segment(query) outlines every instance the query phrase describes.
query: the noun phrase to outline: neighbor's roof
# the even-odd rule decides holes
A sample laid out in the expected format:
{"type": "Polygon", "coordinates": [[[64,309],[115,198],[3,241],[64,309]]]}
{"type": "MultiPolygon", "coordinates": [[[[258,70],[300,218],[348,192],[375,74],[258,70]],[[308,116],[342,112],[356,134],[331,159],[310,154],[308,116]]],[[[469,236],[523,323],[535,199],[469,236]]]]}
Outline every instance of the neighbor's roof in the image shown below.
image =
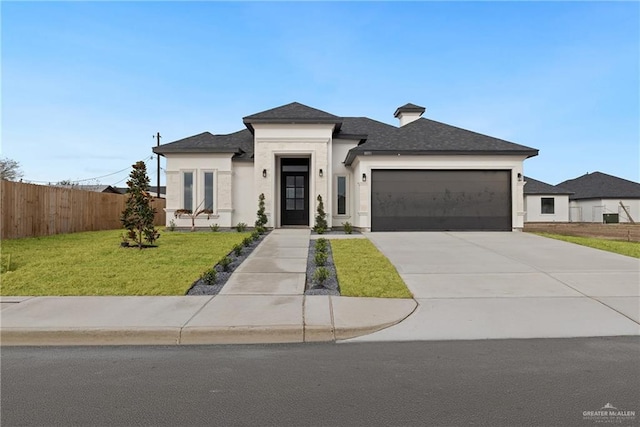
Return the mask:
{"type": "Polygon", "coordinates": [[[556,186],[524,176],[525,183],[524,188],[524,194],[537,195],[550,194],[569,195],[573,193],[573,192],[560,186],[556,186]]]}
{"type": "Polygon", "coordinates": [[[75,189],[78,190],[105,193],[120,194],[120,192],[115,188],[109,185],[81,185],[77,184],[65,185],[60,185],[56,184],[55,187],[75,189]]]}
{"type": "Polygon", "coordinates": [[[627,180],[600,172],[593,172],[574,179],[564,181],[557,185],[575,192],[570,198],[571,200],[588,199],[619,199],[640,198],[640,183],[627,180]]]}
{"type": "MultiPolygon", "coordinates": [[[[345,165],[349,166],[358,155],[427,155],[460,154],[521,155],[529,157],[537,155],[538,150],[431,120],[422,118],[401,127],[394,126],[365,117],[340,117],[299,103],[295,102],[244,117],[243,121],[247,129],[227,135],[214,135],[207,132],[153,148],[154,152],[159,154],[208,152],[213,153],[234,153],[234,160],[253,160],[253,123],[322,123],[335,124],[333,138],[357,140],[359,145],[350,150],[345,160],[345,165]]],[[[425,108],[412,104],[406,104],[395,111],[413,111],[422,112],[425,108]]]]}

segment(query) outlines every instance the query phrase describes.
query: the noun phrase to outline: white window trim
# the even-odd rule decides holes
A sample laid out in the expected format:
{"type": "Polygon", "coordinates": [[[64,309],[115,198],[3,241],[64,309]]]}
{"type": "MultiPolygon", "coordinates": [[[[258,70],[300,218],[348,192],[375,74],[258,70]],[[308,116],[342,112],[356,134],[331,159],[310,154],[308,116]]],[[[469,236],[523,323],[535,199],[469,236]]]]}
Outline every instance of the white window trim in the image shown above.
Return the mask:
{"type": "Polygon", "coordinates": [[[199,175],[202,184],[199,188],[198,195],[199,199],[203,204],[201,210],[205,208],[204,204],[205,196],[205,173],[213,173],[213,212],[212,216],[217,216],[218,210],[218,199],[217,195],[218,183],[218,178],[217,169],[201,169],[199,175]]]}
{"type": "Polygon", "coordinates": [[[333,218],[339,219],[340,218],[350,218],[351,216],[350,208],[351,204],[350,177],[348,174],[343,173],[334,174],[333,184],[332,186],[333,190],[332,194],[333,214],[333,218]],[[338,214],[338,177],[345,177],[345,214],[338,214]]]}
{"type": "Polygon", "coordinates": [[[180,209],[190,209],[192,212],[195,208],[194,206],[197,193],[197,177],[196,170],[192,169],[182,169],[178,172],[180,172],[180,209]],[[193,181],[192,198],[192,206],[189,208],[185,206],[184,193],[185,184],[184,179],[185,173],[192,173],[193,181]]]}

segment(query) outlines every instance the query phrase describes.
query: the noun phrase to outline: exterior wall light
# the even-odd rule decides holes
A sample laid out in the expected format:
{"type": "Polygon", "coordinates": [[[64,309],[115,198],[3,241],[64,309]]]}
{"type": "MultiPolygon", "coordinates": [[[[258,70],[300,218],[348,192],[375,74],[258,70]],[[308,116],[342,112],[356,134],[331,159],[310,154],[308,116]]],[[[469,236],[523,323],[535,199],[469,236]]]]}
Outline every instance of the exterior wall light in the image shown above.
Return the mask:
{"type": "Polygon", "coordinates": [[[267,170],[265,169],[263,169],[262,174],[263,178],[266,178],[267,176],[267,170]]]}
{"type": "Polygon", "coordinates": [[[322,179],[323,175],[323,169],[319,169],[319,177],[321,177],[322,179]]]}
{"type": "Polygon", "coordinates": [[[363,173],[362,176],[362,182],[366,182],[367,180],[367,178],[366,173],[363,173]]]}
{"type": "Polygon", "coordinates": [[[523,179],[523,177],[521,173],[518,173],[517,176],[518,181],[521,182],[523,179]]]}

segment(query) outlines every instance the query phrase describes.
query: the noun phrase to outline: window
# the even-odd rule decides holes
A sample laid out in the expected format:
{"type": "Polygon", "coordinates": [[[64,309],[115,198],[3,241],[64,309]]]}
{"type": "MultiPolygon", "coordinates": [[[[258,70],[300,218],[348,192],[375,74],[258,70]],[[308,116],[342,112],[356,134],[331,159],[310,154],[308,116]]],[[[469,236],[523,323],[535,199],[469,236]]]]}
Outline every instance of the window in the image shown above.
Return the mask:
{"type": "Polygon", "coordinates": [[[204,172],[204,209],[213,211],[214,207],[214,172],[204,172]]]}
{"type": "Polygon", "coordinates": [[[337,189],[336,193],[337,199],[337,215],[347,215],[347,176],[337,176],[337,189]]]}
{"type": "Polygon", "coordinates": [[[193,188],[194,184],[193,179],[193,172],[183,172],[183,208],[187,210],[193,210],[193,188]]]}
{"type": "Polygon", "coordinates": [[[555,212],[555,208],[554,204],[555,200],[554,198],[543,198],[545,197],[541,198],[541,213],[544,214],[554,214],[555,212]]]}

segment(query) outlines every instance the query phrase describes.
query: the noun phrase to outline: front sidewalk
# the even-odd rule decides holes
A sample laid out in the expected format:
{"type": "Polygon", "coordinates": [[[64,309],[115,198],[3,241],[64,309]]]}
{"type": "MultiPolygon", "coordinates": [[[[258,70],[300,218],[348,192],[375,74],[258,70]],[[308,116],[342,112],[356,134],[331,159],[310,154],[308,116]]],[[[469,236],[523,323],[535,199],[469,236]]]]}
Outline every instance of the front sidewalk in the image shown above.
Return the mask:
{"type": "Polygon", "coordinates": [[[213,296],[55,297],[0,297],[1,319],[0,339],[2,345],[121,345],[144,344],[148,345],[242,343],[274,343],[342,340],[374,332],[400,322],[412,313],[417,305],[413,299],[386,299],[304,295],[306,263],[310,236],[309,230],[284,230],[272,231],[267,237],[233,274],[219,295],[213,296]]]}

